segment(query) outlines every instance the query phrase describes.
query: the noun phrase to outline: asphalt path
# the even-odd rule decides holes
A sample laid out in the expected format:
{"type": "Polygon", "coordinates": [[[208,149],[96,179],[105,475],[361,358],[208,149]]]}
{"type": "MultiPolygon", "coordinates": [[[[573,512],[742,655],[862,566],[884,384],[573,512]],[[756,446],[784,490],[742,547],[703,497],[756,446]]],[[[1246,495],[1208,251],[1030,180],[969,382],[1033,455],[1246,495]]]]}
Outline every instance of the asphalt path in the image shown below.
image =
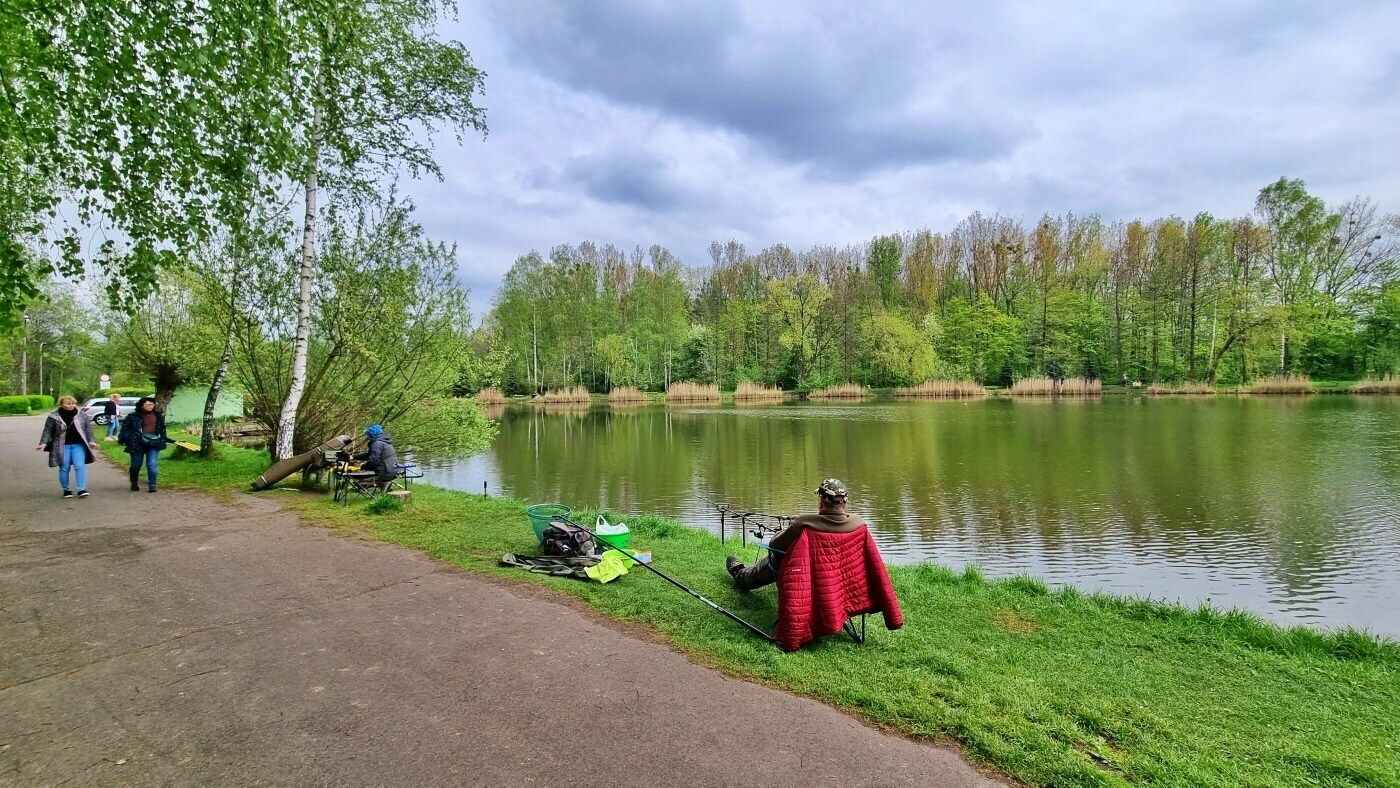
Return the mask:
{"type": "Polygon", "coordinates": [[[825,705],[723,675],[538,591],[491,581],[394,546],[337,537],[279,509],[279,492],[225,502],[197,492],[129,492],[124,470],[102,459],[88,467],[90,498],[62,500],[55,473],[34,446],[43,424],[39,416],[0,419],[0,786],[202,785],[587,786],[967,786],[996,784],[972,768],[952,747],[917,743],[872,729],[825,705]]]}

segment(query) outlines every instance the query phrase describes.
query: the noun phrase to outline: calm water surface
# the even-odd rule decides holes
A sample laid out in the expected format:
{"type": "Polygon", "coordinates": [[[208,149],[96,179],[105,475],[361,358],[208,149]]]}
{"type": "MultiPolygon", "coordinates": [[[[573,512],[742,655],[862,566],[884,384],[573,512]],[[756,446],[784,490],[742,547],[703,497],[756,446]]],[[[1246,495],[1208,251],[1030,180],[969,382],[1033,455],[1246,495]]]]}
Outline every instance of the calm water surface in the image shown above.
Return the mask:
{"type": "Polygon", "coordinates": [[[428,475],[444,487],[512,495],[524,500],[664,514],[718,532],[717,501],[742,509],[788,514],[809,510],[817,481],[833,475],[848,483],[854,510],[872,524],[887,562],[934,561],[956,568],[973,563],[994,577],[1024,573],[1085,589],[1254,610],[1282,623],[1361,627],[1400,637],[1400,400],[1319,395],[1310,398],[1158,399],[1110,396],[1100,401],[887,402],[694,407],[643,406],[560,410],[519,407],[499,412],[501,431],[491,450],[469,459],[434,463],[428,475]]]}

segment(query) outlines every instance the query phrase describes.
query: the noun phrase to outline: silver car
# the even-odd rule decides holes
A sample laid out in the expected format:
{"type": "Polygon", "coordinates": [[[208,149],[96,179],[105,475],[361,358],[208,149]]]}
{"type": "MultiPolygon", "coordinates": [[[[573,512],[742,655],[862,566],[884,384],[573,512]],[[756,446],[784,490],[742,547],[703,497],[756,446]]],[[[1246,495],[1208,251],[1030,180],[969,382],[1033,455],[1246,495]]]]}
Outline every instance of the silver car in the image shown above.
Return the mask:
{"type": "MultiPolygon", "coordinates": [[[[106,425],[108,420],[104,413],[103,405],[110,398],[94,398],[87,401],[79,410],[95,423],[101,425],[106,425]]],[[[140,397],[132,397],[122,396],[118,405],[118,420],[123,419],[135,410],[140,397]]]]}

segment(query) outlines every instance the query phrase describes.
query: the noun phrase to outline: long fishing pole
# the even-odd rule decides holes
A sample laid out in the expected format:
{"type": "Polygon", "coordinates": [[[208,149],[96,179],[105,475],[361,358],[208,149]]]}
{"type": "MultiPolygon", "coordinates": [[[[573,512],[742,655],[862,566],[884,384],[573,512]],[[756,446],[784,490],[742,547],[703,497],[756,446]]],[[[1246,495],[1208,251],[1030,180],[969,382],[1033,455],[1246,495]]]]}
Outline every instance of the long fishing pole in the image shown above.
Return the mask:
{"type": "Polygon", "coordinates": [[[673,585],[679,588],[721,614],[747,628],[769,642],[777,642],[770,634],[734,613],[710,600],[693,589],[652,566],[651,562],[644,562],[638,559],[635,554],[606,540],[590,529],[566,517],[560,517],[559,519],[592,535],[598,543],[607,544],[608,548],[617,550],[673,585]]]}

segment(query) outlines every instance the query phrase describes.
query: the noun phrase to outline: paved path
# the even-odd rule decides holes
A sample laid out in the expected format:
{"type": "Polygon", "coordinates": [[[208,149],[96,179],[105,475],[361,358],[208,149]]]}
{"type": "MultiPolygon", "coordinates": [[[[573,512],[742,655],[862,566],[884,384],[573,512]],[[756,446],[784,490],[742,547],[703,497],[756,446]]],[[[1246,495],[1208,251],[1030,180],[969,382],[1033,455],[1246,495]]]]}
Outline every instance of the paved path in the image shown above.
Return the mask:
{"type": "Polygon", "coordinates": [[[398,547],[341,539],[276,509],[275,495],[232,506],[196,493],[127,491],[123,470],[101,461],[89,467],[91,498],[62,500],[52,471],[34,449],[40,418],[0,418],[0,724],[0,785],[404,785],[762,786],[867,785],[965,786],[990,784],[950,748],[927,746],[878,733],[823,705],[720,675],[659,646],[621,634],[562,604],[491,583],[398,547]],[[629,678],[626,689],[589,679],[602,673],[629,678]]]}

